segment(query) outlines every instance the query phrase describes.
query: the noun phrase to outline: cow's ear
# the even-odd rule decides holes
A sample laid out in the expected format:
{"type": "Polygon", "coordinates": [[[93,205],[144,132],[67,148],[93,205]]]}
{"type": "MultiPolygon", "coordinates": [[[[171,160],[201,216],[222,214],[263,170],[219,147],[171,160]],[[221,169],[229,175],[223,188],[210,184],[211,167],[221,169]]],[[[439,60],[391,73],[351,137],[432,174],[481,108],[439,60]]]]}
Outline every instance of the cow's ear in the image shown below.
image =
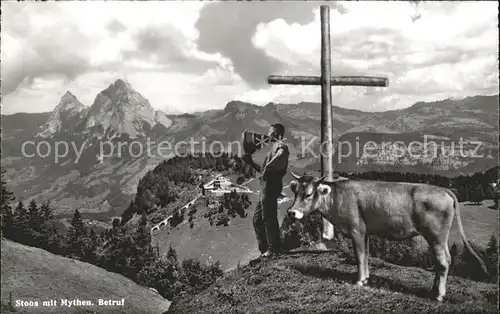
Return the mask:
{"type": "Polygon", "coordinates": [[[298,182],[296,181],[291,181],[290,183],[290,187],[293,193],[297,193],[298,182]]]}
{"type": "Polygon", "coordinates": [[[320,184],[317,189],[318,193],[321,195],[328,195],[331,191],[331,190],[330,186],[326,185],[320,184]]]}

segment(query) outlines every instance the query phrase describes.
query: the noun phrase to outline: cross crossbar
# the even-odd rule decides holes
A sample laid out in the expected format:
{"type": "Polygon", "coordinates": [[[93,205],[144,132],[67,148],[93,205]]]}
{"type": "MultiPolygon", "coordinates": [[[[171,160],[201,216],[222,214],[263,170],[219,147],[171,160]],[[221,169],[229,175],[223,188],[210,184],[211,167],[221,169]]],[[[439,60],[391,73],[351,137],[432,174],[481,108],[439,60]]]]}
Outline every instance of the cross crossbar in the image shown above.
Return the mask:
{"type": "MultiPolygon", "coordinates": [[[[383,87],[387,87],[389,84],[389,80],[383,77],[361,76],[331,76],[331,85],[342,86],[362,86],[383,87]]],[[[321,77],[317,76],[292,76],[272,75],[268,77],[268,83],[271,84],[277,85],[281,84],[286,85],[322,85],[322,81],[321,77]]]]}

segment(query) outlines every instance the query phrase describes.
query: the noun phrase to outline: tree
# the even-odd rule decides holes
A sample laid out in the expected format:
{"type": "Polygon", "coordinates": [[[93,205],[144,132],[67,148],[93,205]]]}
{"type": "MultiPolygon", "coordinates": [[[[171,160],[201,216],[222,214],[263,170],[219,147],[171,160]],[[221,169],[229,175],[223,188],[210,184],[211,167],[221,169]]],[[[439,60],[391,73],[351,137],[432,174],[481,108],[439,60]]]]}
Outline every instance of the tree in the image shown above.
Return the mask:
{"type": "Polygon", "coordinates": [[[450,249],[451,260],[450,269],[450,274],[455,272],[453,271],[460,262],[460,255],[458,249],[458,247],[456,243],[453,243],[453,244],[450,249]]]}
{"type": "Polygon", "coordinates": [[[147,225],[147,216],[145,211],[143,211],[138,227],[134,236],[134,241],[136,253],[135,258],[136,256],[135,265],[137,273],[145,266],[155,258],[155,253],[153,248],[151,244],[151,234],[149,229],[147,225]]]}
{"type": "Polygon", "coordinates": [[[161,296],[170,300],[174,299],[173,298],[178,292],[176,288],[178,281],[177,279],[171,270],[171,266],[169,262],[164,260],[159,259],[145,265],[140,271],[137,275],[137,283],[156,289],[161,296]]]}
{"type": "Polygon", "coordinates": [[[117,221],[119,226],[121,224],[123,225],[132,218],[135,211],[135,202],[133,201],[132,200],[129,204],[129,205],[124,211],[121,216],[121,220],[120,220],[117,218],[116,217],[113,221],[113,228],[115,228],[115,221],[117,221]]]}
{"type": "Polygon", "coordinates": [[[167,258],[170,262],[173,265],[177,265],[178,267],[178,257],[177,253],[173,247],[171,246],[169,246],[169,250],[167,252],[167,258]]]}
{"type": "MultiPolygon", "coordinates": [[[[461,267],[457,270],[462,277],[480,281],[487,279],[485,275],[480,267],[478,267],[478,262],[474,256],[466,249],[462,249],[461,259],[462,263],[461,267]]],[[[468,241],[470,245],[477,254],[483,261],[487,259],[486,256],[484,248],[483,248],[472,241],[468,241]]]]}
{"type": "Polygon", "coordinates": [[[486,249],[487,263],[490,276],[493,280],[496,280],[498,273],[498,254],[499,256],[498,248],[499,250],[497,236],[493,233],[492,233],[486,249]]]}
{"type": "Polygon", "coordinates": [[[450,190],[454,195],[455,193],[455,197],[456,195],[458,199],[459,197],[459,193],[458,189],[454,188],[451,188],[450,190]]]}
{"type": "Polygon", "coordinates": [[[492,187],[492,191],[494,203],[494,209],[499,209],[499,205],[500,191],[500,186],[498,185],[494,185],[496,186],[492,187]]]}
{"type": "Polygon", "coordinates": [[[179,265],[177,254],[175,250],[170,246],[165,258],[156,258],[143,267],[137,275],[137,281],[150,287],[154,287],[162,296],[171,300],[176,296],[180,295],[185,288],[187,280],[185,278],[179,265]]]}
{"type": "Polygon", "coordinates": [[[462,200],[467,201],[471,200],[471,194],[473,194],[469,191],[471,190],[469,185],[467,184],[465,184],[463,188],[464,190],[464,194],[465,198],[462,200]]]}
{"type": "Polygon", "coordinates": [[[217,217],[216,227],[217,226],[221,226],[219,225],[228,226],[229,222],[229,218],[227,214],[225,213],[219,213],[217,217]]]}
{"type": "Polygon", "coordinates": [[[46,221],[50,220],[54,218],[53,211],[50,205],[50,201],[43,202],[40,208],[40,213],[42,217],[43,220],[46,221]]]}
{"type": "Polygon", "coordinates": [[[32,199],[29,204],[28,209],[28,213],[29,225],[30,231],[36,230],[37,228],[41,223],[41,216],[39,210],[39,208],[34,199],[32,199]]]}
{"type": "Polygon", "coordinates": [[[121,220],[118,218],[114,218],[112,222],[112,226],[114,230],[115,229],[119,227],[121,223],[121,220]]]}
{"type": "Polygon", "coordinates": [[[54,216],[53,209],[50,205],[50,201],[45,201],[39,208],[37,214],[37,220],[39,224],[35,226],[34,231],[37,238],[36,241],[36,245],[48,251],[58,254],[64,254],[64,239],[58,232],[57,221],[54,216]]]}
{"type": "Polygon", "coordinates": [[[14,214],[13,230],[12,239],[24,244],[27,244],[27,237],[26,233],[28,229],[29,220],[28,216],[28,212],[23,203],[19,201],[15,209],[14,214]]]}
{"type": "Polygon", "coordinates": [[[76,209],[72,218],[71,225],[69,228],[67,236],[67,247],[68,245],[67,252],[70,258],[81,259],[85,256],[84,251],[86,243],[87,234],[87,230],[82,219],[78,209],[76,209]]]}
{"type": "Polygon", "coordinates": [[[474,203],[479,204],[481,204],[484,199],[485,196],[484,191],[482,185],[478,184],[472,195],[471,201],[474,203]]]}
{"type": "Polygon", "coordinates": [[[22,213],[23,215],[19,222],[19,229],[22,233],[21,237],[20,242],[27,245],[36,247],[39,246],[41,235],[40,229],[41,229],[42,222],[39,210],[39,208],[34,199],[32,199],[29,204],[27,209],[22,213]]]}
{"type": "Polygon", "coordinates": [[[182,271],[186,277],[189,291],[191,293],[196,293],[201,291],[205,289],[215,282],[215,280],[223,275],[223,271],[221,266],[219,262],[212,264],[201,264],[199,260],[195,259],[187,259],[182,262],[182,271]]]}
{"type": "Polygon", "coordinates": [[[1,220],[1,230],[2,236],[6,235],[4,236],[10,237],[13,229],[14,220],[14,216],[12,212],[11,202],[15,200],[12,192],[8,190],[7,186],[7,182],[5,181],[4,176],[7,170],[0,168],[1,177],[0,182],[0,198],[1,220]]]}
{"type": "Polygon", "coordinates": [[[241,175],[237,178],[237,182],[235,183],[240,184],[241,184],[243,183],[245,179],[243,175],[241,175]]]}
{"type": "Polygon", "coordinates": [[[91,229],[90,236],[91,239],[96,243],[96,247],[101,243],[102,239],[101,235],[97,233],[97,232],[93,230],[95,229],[91,229]]]}
{"type": "Polygon", "coordinates": [[[103,245],[100,262],[100,266],[110,271],[119,273],[131,279],[136,280],[137,273],[135,267],[135,256],[136,252],[135,248],[135,244],[132,236],[126,233],[123,227],[116,227],[110,235],[109,240],[103,245]]]}

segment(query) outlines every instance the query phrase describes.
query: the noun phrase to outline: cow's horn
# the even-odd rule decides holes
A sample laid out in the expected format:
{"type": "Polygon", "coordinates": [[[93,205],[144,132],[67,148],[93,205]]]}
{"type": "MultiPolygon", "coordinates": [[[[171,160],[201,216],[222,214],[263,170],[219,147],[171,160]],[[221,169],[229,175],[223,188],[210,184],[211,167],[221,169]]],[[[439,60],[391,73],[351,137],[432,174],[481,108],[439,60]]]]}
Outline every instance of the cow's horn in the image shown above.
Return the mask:
{"type": "Polygon", "coordinates": [[[323,182],[327,176],[325,175],[317,179],[316,180],[317,183],[323,182]]]}
{"type": "Polygon", "coordinates": [[[300,180],[300,176],[296,174],[292,171],[291,170],[291,174],[296,180],[300,180]]]}

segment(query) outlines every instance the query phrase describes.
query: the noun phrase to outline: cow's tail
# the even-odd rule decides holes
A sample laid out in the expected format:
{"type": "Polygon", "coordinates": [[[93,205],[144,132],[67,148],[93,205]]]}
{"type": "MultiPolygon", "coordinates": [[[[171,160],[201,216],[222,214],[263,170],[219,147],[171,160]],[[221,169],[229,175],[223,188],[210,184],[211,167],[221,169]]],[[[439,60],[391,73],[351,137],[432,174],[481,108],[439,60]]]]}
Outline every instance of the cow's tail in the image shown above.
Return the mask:
{"type": "Polygon", "coordinates": [[[452,197],[454,201],[453,205],[456,213],[457,223],[459,230],[461,236],[465,247],[466,247],[470,254],[474,256],[474,257],[479,263],[482,269],[487,276],[489,273],[487,268],[484,262],[473,249],[466,238],[463,226],[461,219],[460,210],[460,205],[456,196],[453,192],[448,190],[448,194],[452,197]]]}

